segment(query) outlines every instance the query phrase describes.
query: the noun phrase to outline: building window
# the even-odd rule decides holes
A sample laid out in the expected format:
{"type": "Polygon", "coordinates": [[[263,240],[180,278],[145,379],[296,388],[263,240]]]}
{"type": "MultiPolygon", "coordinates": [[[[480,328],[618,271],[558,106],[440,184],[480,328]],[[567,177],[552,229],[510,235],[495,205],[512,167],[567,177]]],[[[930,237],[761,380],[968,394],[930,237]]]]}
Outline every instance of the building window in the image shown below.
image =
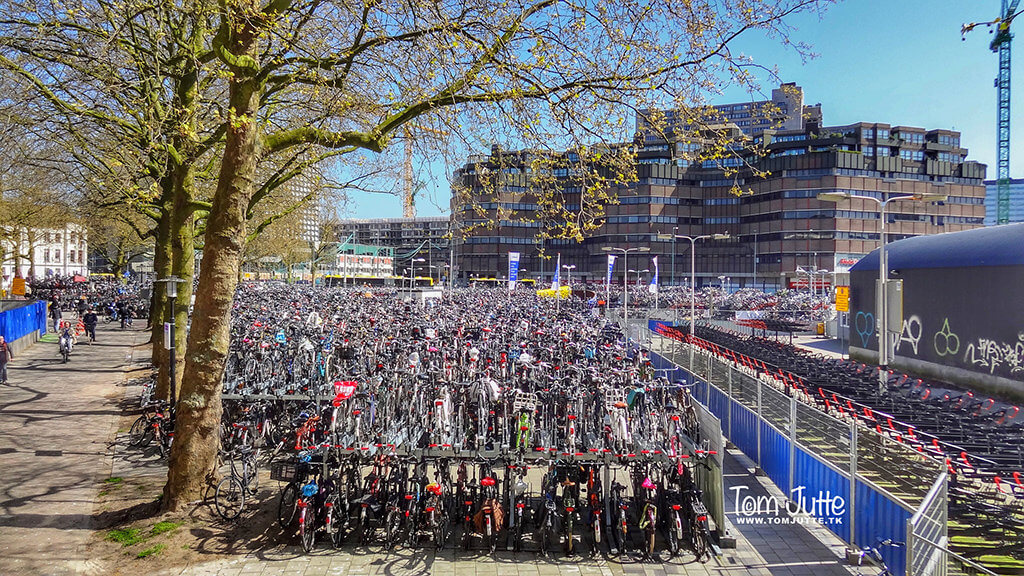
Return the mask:
{"type": "Polygon", "coordinates": [[[58,263],[61,261],[60,250],[61,249],[55,249],[54,252],[54,261],[58,263]]]}
{"type": "Polygon", "coordinates": [[[862,130],[862,138],[865,139],[874,139],[875,135],[875,130],[872,128],[867,128],[862,130]]]}
{"type": "Polygon", "coordinates": [[[45,248],[43,254],[43,259],[44,263],[48,263],[50,260],[50,248],[45,248]]]}
{"type": "Polygon", "coordinates": [[[889,130],[887,129],[880,128],[877,130],[878,138],[878,139],[882,140],[889,139],[889,130]]]}
{"type": "Polygon", "coordinates": [[[868,156],[874,156],[875,154],[875,147],[871,146],[864,146],[863,145],[862,150],[863,155],[868,156]]]}
{"type": "Polygon", "coordinates": [[[878,157],[886,157],[890,156],[890,148],[888,147],[878,147],[876,151],[878,157]]]}

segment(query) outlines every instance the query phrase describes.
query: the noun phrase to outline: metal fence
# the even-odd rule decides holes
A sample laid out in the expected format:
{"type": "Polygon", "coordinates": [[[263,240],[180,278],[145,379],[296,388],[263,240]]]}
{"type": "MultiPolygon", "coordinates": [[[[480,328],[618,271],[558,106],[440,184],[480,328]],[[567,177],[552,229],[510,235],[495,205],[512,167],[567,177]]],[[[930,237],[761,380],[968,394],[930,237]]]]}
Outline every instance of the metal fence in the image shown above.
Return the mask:
{"type": "Polygon", "coordinates": [[[883,547],[879,551],[894,574],[917,576],[945,576],[949,559],[945,549],[947,530],[946,472],[941,464],[868,428],[854,417],[839,418],[819,410],[767,376],[693,346],[655,334],[637,338],[649,342],[651,351],[677,367],[694,366],[689,379],[694,385],[694,396],[721,420],[723,434],[758,465],[797,507],[805,503],[807,494],[842,495],[844,506],[824,511],[812,505],[803,509],[852,546],[874,546],[887,539],[907,542],[906,549],[883,547]]]}

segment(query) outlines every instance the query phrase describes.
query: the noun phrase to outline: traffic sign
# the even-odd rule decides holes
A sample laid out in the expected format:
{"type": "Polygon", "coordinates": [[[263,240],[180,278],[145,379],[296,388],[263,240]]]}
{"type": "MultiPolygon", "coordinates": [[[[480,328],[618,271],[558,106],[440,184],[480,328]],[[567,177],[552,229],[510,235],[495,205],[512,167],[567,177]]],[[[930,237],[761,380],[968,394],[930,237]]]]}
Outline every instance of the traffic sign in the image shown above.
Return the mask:
{"type": "Polygon", "coordinates": [[[840,312],[849,312],[849,286],[836,286],[836,310],[840,312]]]}

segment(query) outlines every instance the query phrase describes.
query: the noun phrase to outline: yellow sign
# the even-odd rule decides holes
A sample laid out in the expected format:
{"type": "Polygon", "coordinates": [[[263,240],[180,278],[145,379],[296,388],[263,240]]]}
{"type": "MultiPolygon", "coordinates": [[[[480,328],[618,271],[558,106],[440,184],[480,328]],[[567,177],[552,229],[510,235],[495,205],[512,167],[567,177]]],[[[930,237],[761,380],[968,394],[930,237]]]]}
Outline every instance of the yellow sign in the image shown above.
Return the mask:
{"type": "Polygon", "coordinates": [[[849,312],[849,286],[836,286],[836,310],[840,312],[849,312]]]}
{"type": "Polygon", "coordinates": [[[12,295],[17,295],[24,296],[26,292],[26,284],[25,279],[21,278],[14,278],[12,285],[12,295]]]}

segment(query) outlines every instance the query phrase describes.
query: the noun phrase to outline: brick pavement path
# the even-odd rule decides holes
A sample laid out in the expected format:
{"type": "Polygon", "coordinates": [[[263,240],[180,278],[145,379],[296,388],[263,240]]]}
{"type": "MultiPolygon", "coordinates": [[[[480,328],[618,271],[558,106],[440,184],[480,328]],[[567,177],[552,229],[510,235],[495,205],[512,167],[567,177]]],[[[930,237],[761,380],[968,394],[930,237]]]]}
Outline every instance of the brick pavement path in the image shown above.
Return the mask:
{"type": "Polygon", "coordinates": [[[103,479],[109,477],[112,452],[110,446],[119,422],[125,370],[132,364],[133,344],[147,339],[144,331],[121,331],[113,325],[100,324],[97,344],[78,343],[68,363],[62,365],[56,343],[39,342],[22,352],[9,367],[9,385],[0,386],[0,574],[80,574],[95,571],[84,551],[93,519],[93,505],[103,479]]]}

